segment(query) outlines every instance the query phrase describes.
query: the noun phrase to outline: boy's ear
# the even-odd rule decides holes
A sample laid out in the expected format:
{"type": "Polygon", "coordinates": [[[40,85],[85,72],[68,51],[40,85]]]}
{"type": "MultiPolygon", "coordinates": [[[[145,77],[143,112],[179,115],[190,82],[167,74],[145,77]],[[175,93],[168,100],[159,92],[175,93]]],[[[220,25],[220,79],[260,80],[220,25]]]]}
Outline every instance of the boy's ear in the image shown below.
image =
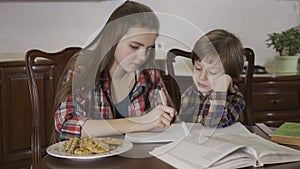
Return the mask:
{"type": "Polygon", "coordinates": [[[231,93],[235,93],[235,91],[233,87],[233,81],[231,77],[232,76],[225,74],[229,77],[228,78],[226,78],[230,80],[230,83],[228,87],[228,91],[231,93]],[[229,79],[229,78],[230,78],[231,79],[229,79]]]}
{"type": "Polygon", "coordinates": [[[235,91],[233,87],[233,86],[232,82],[228,89],[229,92],[231,93],[235,93],[235,91]]]}

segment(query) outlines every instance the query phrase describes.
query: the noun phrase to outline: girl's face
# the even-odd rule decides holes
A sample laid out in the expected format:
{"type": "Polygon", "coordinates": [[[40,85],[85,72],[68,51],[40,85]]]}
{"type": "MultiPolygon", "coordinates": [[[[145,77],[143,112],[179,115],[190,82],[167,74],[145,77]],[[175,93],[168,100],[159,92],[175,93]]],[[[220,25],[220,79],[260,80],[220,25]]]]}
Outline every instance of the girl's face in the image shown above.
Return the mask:
{"type": "Polygon", "coordinates": [[[204,95],[208,93],[209,91],[214,89],[215,83],[218,77],[224,72],[223,69],[222,65],[218,59],[217,60],[207,59],[210,57],[204,57],[203,60],[198,60],[194,62],[193,71],[193,81],[196,85],[198,90],[204,95]]]}
{"type": "Polygon", "coordinates": [[[122,70],[126,72],[133,72],[136,70],[148,59],[150,51],[154,48],[155,44],[155,40],[157,36],[157,32],[154,31],[147,28],[133,27],[135,28],[130,28],[128,31],[120,41],[116,47],[115,53],[114,57],[115,57],[113,65],[113,67],[118,68],[118,70],[122,70]]]}

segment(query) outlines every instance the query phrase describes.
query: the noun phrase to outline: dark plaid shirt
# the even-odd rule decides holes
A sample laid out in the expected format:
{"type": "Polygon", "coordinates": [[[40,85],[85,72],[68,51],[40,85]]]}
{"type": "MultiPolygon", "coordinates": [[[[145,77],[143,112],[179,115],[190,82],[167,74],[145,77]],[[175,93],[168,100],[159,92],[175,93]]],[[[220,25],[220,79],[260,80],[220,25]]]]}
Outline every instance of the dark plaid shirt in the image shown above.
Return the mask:
{"type": "MultiPolygon", "coordinates": [[[[85,98],[81,95],[69,96],[61,103],[59,108],[56,111],[54,116],[56,129],[59,133],[61,139],[67,139],[71,137],[80,137],[81,132],[81,128],[85,121],[89,119],[115,119],[115,112],[114,107],[111,103],[111,93],[109,76],[109,72],[105,69],[100,75],[100,83],[95,85],[96,86],[94,90],[88,92],[87,96],[94,98],[92,104],[93,109],[86,110],[86,106],[87,102],[85,98]]],[[[158,93],[160,87],[165,95],[167,105],[171,105],[170,97],[167,92],[164,84],[158,71],[154,69],[147,69],[136,74],[137,82],[133,89],[130,99],[130,103],[128,107],[128,117],[141,116],[153,109],[157,105],[162,104],[158,93]]],[[[67,74],[71,77],[66,78],[64,79],[69,79],[73,76],[74,72],[71,71],[67,74]]],[[[102,126],[99,126],[100,131],[102,126]]]]}
{"type": "Polygon", "coordinates": [[[234,93],[228,92],[217,92],[211,91],[204,97],[198,90],[195,84],[191,85],[182,95],[181,102],[181,108],[179,114],[180,119],[184,121],[196,123],[201,123],[205,126],[210,127],[225,127],[230,125],[239,120],[242,115],[243,111],[245,107],[245,102],[244,98],[242,94],[239,90],[237,86],[234,86],[234,93]]]}

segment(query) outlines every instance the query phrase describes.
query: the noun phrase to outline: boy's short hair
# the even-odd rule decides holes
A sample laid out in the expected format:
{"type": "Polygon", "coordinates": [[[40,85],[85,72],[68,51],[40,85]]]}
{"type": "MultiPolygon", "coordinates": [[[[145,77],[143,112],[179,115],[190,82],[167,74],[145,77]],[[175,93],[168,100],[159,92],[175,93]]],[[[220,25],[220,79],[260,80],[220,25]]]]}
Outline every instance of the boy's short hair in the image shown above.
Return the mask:
{"type": "Polygon", "coordinates": [[[206,56],[215,57],[219,56],[223,66],[226,74],[230,75],[232,79],[236,81],[240,78],[240,74],[243,68],[244,64],[243,47],[241,42],[238,37],[231,33],[225,30],[221,29],[217,29],[209,32],[203,36],[195,43],[191,56],[193,65],[195,61],[201,60],[201,58],[206,56]]]}

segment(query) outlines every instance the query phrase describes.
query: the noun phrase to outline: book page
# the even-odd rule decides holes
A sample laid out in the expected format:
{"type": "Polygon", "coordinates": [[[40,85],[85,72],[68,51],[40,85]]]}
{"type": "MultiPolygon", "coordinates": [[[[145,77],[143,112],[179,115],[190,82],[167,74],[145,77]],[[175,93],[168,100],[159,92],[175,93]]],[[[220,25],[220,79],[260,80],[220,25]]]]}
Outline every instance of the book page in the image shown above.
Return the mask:
{"type": "Polygon", "coordinates": [[[249,150],[248,148],[244,148],[235,151],[218,161],[211,166],[210,169],[216,169],[233,168],[241,168],[246,167],[253,166],[256,164],[256,160],[253,155],[253,159],[251,155],[249,158],[249,154],[245,153],[245,152],[249,151],[253,152],[253,150],[249,150]]]}
{"type": "MultiPolygon", "coordinates": [[[[267,164],[283,163],[286,162],[300,161],[300,151],[272,142],[268,140],[266,140],[258,136],[256,136],[257,138],[257,142],[258,142],[265,148],[261,148],[261,150],[259,153],[259,157],[258,157],[262,163],[267,164]]],[[[257,147],[252,146],[255,148],[257,147]]]]}
{"type": "MultiPolygon", "coordinates": [[[[180,139],[186,136],[186,134],[180,123],[175,123],[168,127],[160,129],[156,129],[145,132],[141,132],[127,133],[125,136],[125,140],[128,140],[134,143],[151,143],[170,142],[175,141],[180,139]]],[[[196,130],[201,130],[202,126],[201,124],[193,123],[186,123],[187,127],[189,131],[189,133],[193,127],[196,130]]]]}
{"type": "Polygon", "coordinates": [[[228,142],[247,146],[248,147],[252,147],[257,153],[259,161],[264,164],[270,164],[288,162],[296,161],[300,161],[300,151],[289,148],[275,143],[265,139],[255,134],[250,135],[241,137],[240,135],[232,134],[217,134],[211,137],[228,142]]]}
{"type": "MultiPolygon", "coordinates": [[[[128,140],[134,143],[149,143],[166,142],[170,142],[182,139],[186,136],[186,133],[181,123],[175,123],[168,127],[161,129],[157,129],[145,132],[141,132],[127,133],[125,136],[125,140],[128,140]]],[[[186,123],[187,128],[189,133],[192,135],[196,135],[200,137],[208,137],[213,134],[216,133],[226,133],[230,134],[231,133],[235,134],[238,133],[242,135],[252,135],[252,133],[245,127],[240,123],[238,122],[234,124],[225,128],[221,128],[213,129],[203,127],[200,123],[186,123]]]]}
{"type": "Polygon", "coordinates": [[[208,136],[206,142],[199,144],[199,136],[194,131],[191,135],[184,137],[184,138],[157,148],[149,153],[176,167],[184,165],[184,168],[204,168],[208,167],[217,169],[228,168],[233,168],[269,164],[300,161],[300,151],[296,150],[274,143],[255,134],[249,133],[247,131],[243,131],[244,126],[240,126],[237,124],[227,130],[225,128],[216,130],[212,136],[208,136]]]}
{"type": "MultiPolygon", "coordinates": [[[[198,143],[198,136],[189,136],[182,140],[178,141],[156,148],[149,153],[161,159],[164,159],[167,163],[170,160],[175,158],[181,162],[185,161],[189,161],[197,164],[200,168],[204,167],[205,168],[213,166],[217,162],[222,159],[223,161],[227,161],[227,165],[231,165],[231,167],[238,167],[234,163],[235,161],[230,158],[229,154],[235,155],[234,160],[236,157],[241,159],[246,159],[247,163],[244,163],[243,166],[250,166],[254,165],[255,161],[255,155],[251,155],[250,152],[254,152],[249,150],[247,154],[244,146],[240,145],[233,144],[229,142],[225,142],[215,139],[210,139],[202,144],[198,143]],[[241,156],[231,152],[237,152],[235,151],[244,152],[241,156]],[[228,160],[224,158],[229,156],[228,160]]],[[[173,165],[177,162],[173,161],[173,165]]],[[[174,166],[177,167],[179,166],[174,166]]]]}

